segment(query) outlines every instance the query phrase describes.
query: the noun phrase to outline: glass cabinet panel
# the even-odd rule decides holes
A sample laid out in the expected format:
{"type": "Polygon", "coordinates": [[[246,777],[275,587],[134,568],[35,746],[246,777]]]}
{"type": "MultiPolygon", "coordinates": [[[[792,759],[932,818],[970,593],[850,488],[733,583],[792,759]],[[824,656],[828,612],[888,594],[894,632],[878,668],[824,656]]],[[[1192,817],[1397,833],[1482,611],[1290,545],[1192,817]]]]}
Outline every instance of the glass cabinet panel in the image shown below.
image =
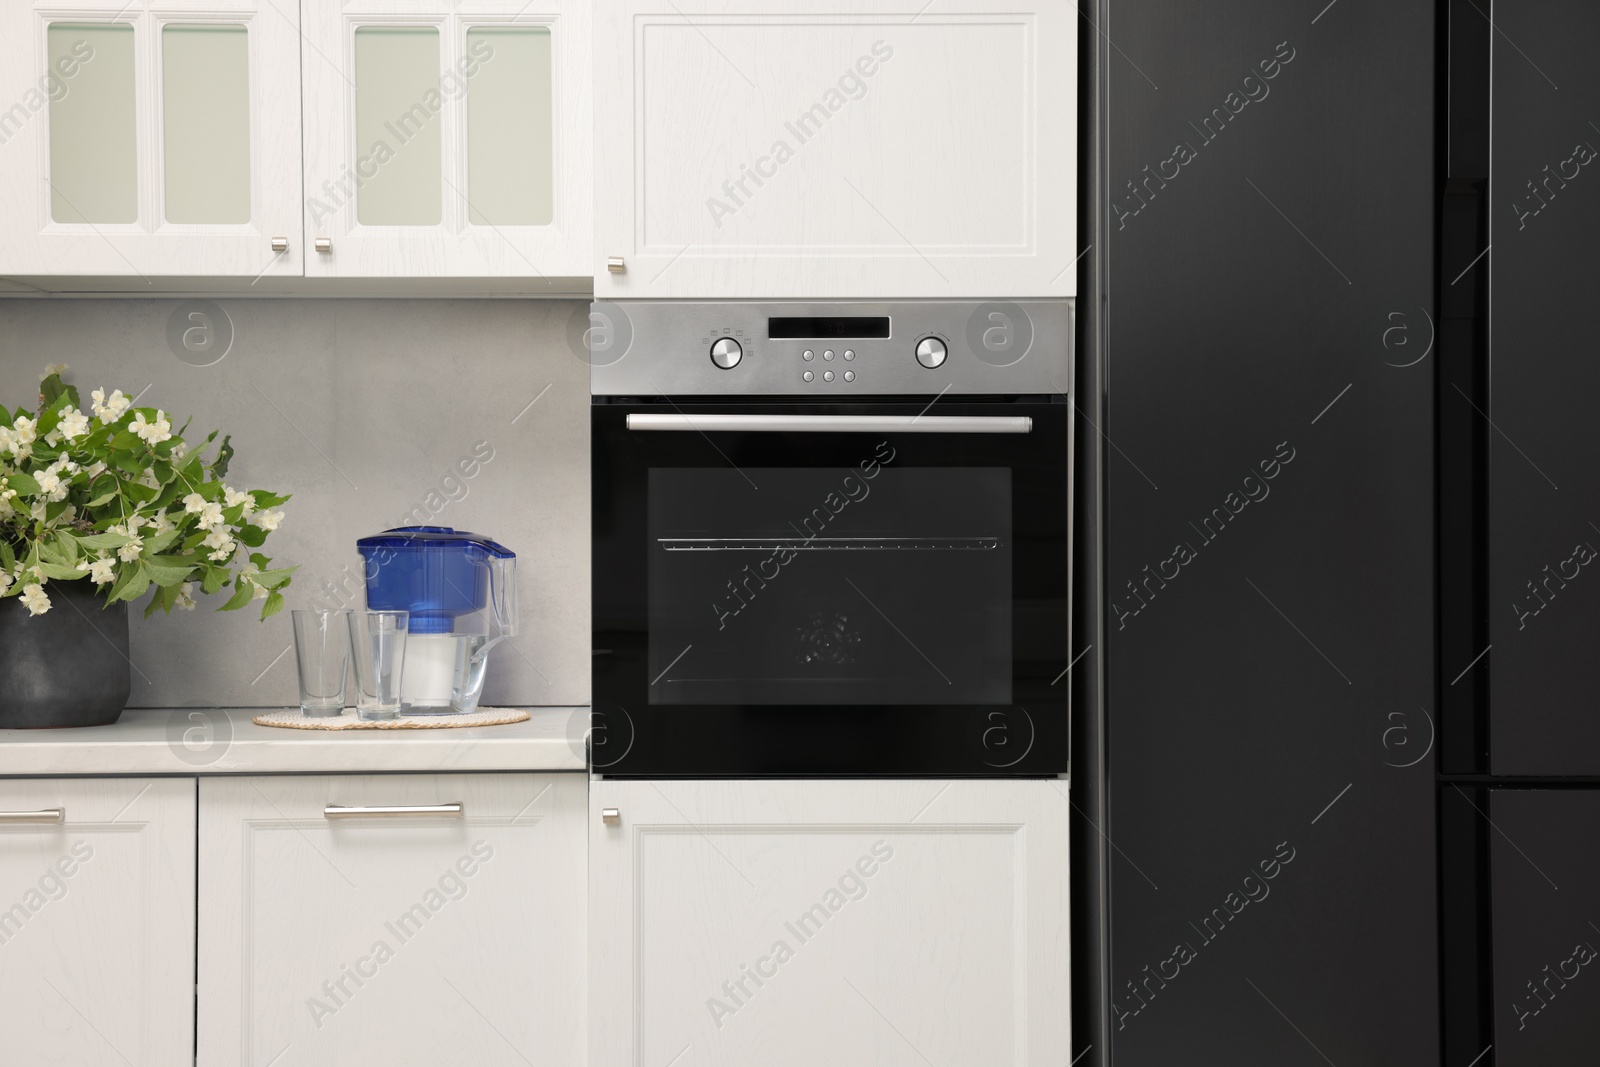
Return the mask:
{"type": "Polygon", "coordinates": [[[548,225],[553,219],[553,130],[551,34],[547,27],[481,27],[468,31],[466,60],[471,74],[467,103],[467,145],[469,221],[478,225],[548,225]]]}
{"type": "Polygon", "coordinates": [[[172,223],[246,223],[251,218],[248,38],[245,27],[237,25],[167,25],[162,33],[163,141],[165,184],[165,219],[172,223]]]}
{"type": "Polygon", "coordinates": [[[442,220],[441,112],[444,102],[439,90],[441,60],[439,30],[431,27],[372,26],[357,29],[354,36],[357,205],[357,219],[362,226],[437,226],[442,220]]]}
{"type": "Polygon", "coordinates": [[[51,218],[60,223],[134,223],[138,216],[138,195],[135,102],[135,47],[133,27],[126,24],[89,25],[58,23],[47,28],[48,68],[61,74],[68,90],[50,100],[49,167],[51,218]]]}

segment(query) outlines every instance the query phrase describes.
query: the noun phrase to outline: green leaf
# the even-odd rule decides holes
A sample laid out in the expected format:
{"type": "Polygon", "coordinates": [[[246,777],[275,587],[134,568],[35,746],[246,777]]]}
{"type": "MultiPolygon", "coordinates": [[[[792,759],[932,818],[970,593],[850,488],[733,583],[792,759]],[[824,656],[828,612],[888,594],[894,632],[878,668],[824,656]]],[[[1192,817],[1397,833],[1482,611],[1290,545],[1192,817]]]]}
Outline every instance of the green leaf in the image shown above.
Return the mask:
{"type": "Polygon", "coordinates": [[[225,611],[238,610],[251,601],[253,594],[253,588],[246,582],[235,580],[235,594],[218,610],[225,611]]]}
{"type": "Polygon", "coordinates": [[[129,500],[139,505],[147,504],[156,499],[161,490],[136,482],[132,482],[125,487],[125,494],[129,500]]]}
{"type": "Polygon", "coordinates": [[[0,424],[8,427],[12,426],[14,421],[12,416],[3,405],[0,405],[0,424]]]}
{"type": "Polygon", "coordinates": [[[144,617],[149,618],[158,608],[166,614],[170,614],[179,594],[179,587],[174,587],[159,588],[151,598],[144,612],[144,617]]]}
{"type": "Polygon", "coordinates": [[[6,476],[7,487],[15,490],[21,495],[36,496],[41,492],[36,480],[30,475],[19,471],[6,476]]]}
{"type": "Polygon", "coordinates": [[[285,495],[279,495],[263,490],[252,490],[250,494],[253,498],[258,509],[265,509],[277,507],[287,502],[292,497],[285,495]]]}
{"type": "Polygon", "coordinates": [[[211,466],[216,478],[220,480],[225,478],[235,451],[231,445],[231,436],[225,436],[219,449],[216,459],[211,466]]]}
{"type": "Polygon", "coordinates": [[[62,581],[72,581],[86,577],[86,572],[80,571],[76,566],[50,562],[42,562],[37,565],[46,578],[62,581]]]}
{"type": "Polygon", "coordinates": [[[163,533],[151,535],[144,543],[144,552],[148,557],[165,551],[179,537],[182,532],[180,528],[175,527],[163,533]]]}
{"type": "Polygon", "coordinates": [[[208,595],[217,593],[225,584],[230,574],[228,568],[208,566],[204,570],[204,574],[201,587],[203,592],[208,595]]]}
{"type": "Polygon", "coordinates": [[[109,605],[122,601],[131,601],[141,595],[149,588],[151,581],[148,573],[142,565],[125,565],[106,600],[109,605]]]}
{"type": "Polygon", "coordinates": [[[85,548],[93,550],[109,550],[119,548],[128,543],[131,539],[123,534],[109,533],[100,533],[89,535],[76,536],[77,543],[85,548]]]}
{"type": "Polygon", "coordinates": [[[7,571],[13,570],[15,564],[15,557],[10,544],[3,539],[0,539],[0,569],[7,571]]]}
{"type": "Polygon", "coordinates": [[[111,458],[111,464],[121,470],[135,476],[141,476],[144,470],[144,465],[141,457],[123,452],[115,452],[111,458]]]}
{"type": "Polygon", "coordinates": [[[144,441],[130,430],[124,430],[117,433],[112,439],[111,444],[115,450],[127,452],[142,452],[145,446],[144,441]]]}
{"type": "Polygon", "coordinates": [[[51,374],[42,380],[40,387],[40,393],[44,399],[44,403],[47,407],[53,405],[58,399],[67,394],[68,390],[58,374],[51,374]]]}
{"type": "Polygon", "coordinates": [[[115,499],[117,495],[117,490],[114,486],[111,490],[105,492],[98,496],[93,498],[87,503],[86,507],[91,509],[101,507],[115,499]]]}
{"type": "Polygon", "coordinates": [[[238,529],[238,540],[251,547],[258,547],[264,543],[267,535],[265,531],[253,525],[246,525],[238,529]]]}
{"type": "Polygon", "coordinates": [[[143,567],[149,574],[151,581],[164,588],[178,586],[189,579],[195,568],[194,560],[169,556],[146,556],[142,561],[143,567]]]}
{"type": "Polygon", "coordinates": [[[255,583],[270,590],[276,590],[287,585],[291,579],[298,566],[271,570],[264,570],[253,576],[255,583]]]}
{"type": "Polygon", "coordinates": [[[263,621],[282,611],[284,606],[284,598],[280,593],[274,592],[264,602],[260,618],[263,621]]]}

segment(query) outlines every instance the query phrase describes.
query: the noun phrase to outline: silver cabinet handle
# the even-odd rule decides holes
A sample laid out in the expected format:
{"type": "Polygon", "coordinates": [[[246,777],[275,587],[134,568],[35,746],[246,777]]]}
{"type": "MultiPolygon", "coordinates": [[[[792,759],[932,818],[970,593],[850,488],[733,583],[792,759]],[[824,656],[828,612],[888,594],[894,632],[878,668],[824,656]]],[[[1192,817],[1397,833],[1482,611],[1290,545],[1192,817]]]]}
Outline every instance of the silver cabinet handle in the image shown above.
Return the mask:
{"type": "Polygon", "coordinates": [[[616,808],[604,808],[601,813],[603,823],[607,825],[616,825],[620,824],[620,811],[616,808]]]}
{"type": "Polygon", "coordinates": [[[332,246],[331,238],[325,237],[317,237],[314,241],[314,245],[315,251],[321,254],[331,254],[332,246]]]}
{"type": "Polygon", "coordinates": [[[1027,434],[1031,432],[1032,418],[1019,416],[900,416],[661,414],[628,414],[627,428],[637,431],[812,432],[862,432],[1027,434]]]}
{"type": "Polygon", "coordinates": [[[608,257],[607,264],[608,273],[619,274],[626,272],[626,265],[623,257],[608,257]]]}
{"type": "Polygon", "coordinates": [[[414,817],[419,816],[462,817],[464,808],[460,802],[434,805],[368,806],[349,806],[329,805],[324,807],[324,814],[327,819],[382,817],[414,817]]]}
{"type": "Polygon", "coordinates": [[[282,253],[287,251],[289,246],[288,237],[276,236],[271,238],[270,246],[273,253],[282,253]]]}
{"type": "Polygon", "coordinates": [[[0,824],[35,824],[39,823],[60,824],[65,822],[65,808],[60,808],[31,811],[6,811],[0,812],[0,824]]]}

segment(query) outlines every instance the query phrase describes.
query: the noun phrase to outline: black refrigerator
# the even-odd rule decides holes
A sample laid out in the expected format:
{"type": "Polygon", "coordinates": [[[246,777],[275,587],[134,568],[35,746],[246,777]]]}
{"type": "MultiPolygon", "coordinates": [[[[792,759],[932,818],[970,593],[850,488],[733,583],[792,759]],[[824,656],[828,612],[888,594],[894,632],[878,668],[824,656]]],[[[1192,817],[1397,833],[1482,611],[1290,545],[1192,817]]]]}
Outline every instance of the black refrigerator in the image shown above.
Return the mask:
{"type": "Polygon", "coordinates": [[[1439,395],[1442,756],[1440,774],[1444,1029],[1447,1062],[1523,1067],[1594,1063],[1600,1052],[1600,768],[1600,503],[1600,354],[1592,319],[1600,284],[1600,80],[1593,52],[1600,39],[1600,5],[1572,0],[1509,0],[1479,9],[1462,2],[1452,7],[1449,181],[1441,243],[1442,297],[1449,326],[1441,353],[1439,395]]]}
{"type": "Polygon", "coordinates": [[[1098,1040],[1080,1063],[1157,1067],[1179,1064],[1439,1064],[1434,415],[1437,361],[1439,8],[1421,0],[1225,0],[1209,4],[1107,0],[1093,10],[1096,214],[1091,257],[1099,298],[1086,312],[1084,494],[1099,570],[1092,611],[1099,625],[1094,675],[1083,680],[1074,761],[1090,936],[1074,941],[1097,971],[1077,1007],[1098,1040]]]}

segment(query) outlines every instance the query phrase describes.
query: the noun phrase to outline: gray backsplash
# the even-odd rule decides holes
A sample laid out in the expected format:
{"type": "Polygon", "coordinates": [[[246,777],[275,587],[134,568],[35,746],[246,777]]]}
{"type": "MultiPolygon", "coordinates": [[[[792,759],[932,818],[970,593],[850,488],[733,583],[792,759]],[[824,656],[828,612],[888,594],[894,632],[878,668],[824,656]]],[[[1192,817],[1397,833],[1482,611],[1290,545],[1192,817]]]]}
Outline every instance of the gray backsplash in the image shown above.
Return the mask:
{"type": "MultiPolygon", "coordinates": [[[[196,302],[174,299],[18,299],[0,299],[0,403],[33,406],[40,369],[53,362],[71,365],[68,377],[85,396],[95,387],[119,388],[173,415],[175,427],[192,414],[191,441],[217,427],[232,435],[237,454],[227,480],[236,487],[292,492],[283,526],[265,544],[276,565],[302,565],[287,595],[290,607],[360,603],[355,538],[393,526],[422,521],[488,534],[519,556],[520,635],[492,653],[484,703],[505,705],[585,704],[589,698],[589,438],[587,365],[571,348],[586,323],[585,303],[548,300],[219,299],[215,303],[232,323],[232,348],[214,365],[169,339],[196,302]]],[[[288,613],[261,623],[251,609],[218,615],[219,596],[201,599],[196,611],[142,619],[142,602],[132,615],[133,707],[291,705],[298,700],[288,613]]]]}

